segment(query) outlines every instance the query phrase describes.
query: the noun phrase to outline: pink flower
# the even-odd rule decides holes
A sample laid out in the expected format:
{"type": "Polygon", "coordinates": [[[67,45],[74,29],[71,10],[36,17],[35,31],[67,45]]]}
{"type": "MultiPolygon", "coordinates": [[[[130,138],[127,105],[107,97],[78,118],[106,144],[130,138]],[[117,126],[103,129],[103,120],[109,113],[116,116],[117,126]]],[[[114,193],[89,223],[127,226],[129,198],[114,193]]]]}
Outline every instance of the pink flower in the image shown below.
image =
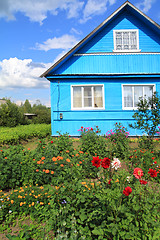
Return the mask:
{"type": "Polygon", "coordinates": [[[139,179],[143,176],[143,172],[141,168],[135,168],[133,174],[137,179],[139,179]]]}

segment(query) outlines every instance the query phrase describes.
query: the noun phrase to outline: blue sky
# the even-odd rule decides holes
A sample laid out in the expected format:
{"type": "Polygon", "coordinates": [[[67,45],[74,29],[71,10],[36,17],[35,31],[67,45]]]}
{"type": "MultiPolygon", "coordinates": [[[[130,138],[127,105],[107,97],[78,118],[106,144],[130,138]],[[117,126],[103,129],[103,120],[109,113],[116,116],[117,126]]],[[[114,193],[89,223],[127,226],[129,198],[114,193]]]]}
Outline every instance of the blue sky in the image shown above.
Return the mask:
{"type": "MultiPolygon", "coordinates": [[[[0,98],[4,97],[9,98],[14,102],[18,104],[23,103],[27,98],[33,105],[38,99],[43,104],[50,107],[50,95],[49,82],[44,78],[39,78],[40,75],[88,34],[125,2],[125,0],[0,0],[0,27],[1,31],[0,38],[0,98]]],[[[146,14],[160,25],[160,0],[130,0],[130,2],[146,14]]]]}

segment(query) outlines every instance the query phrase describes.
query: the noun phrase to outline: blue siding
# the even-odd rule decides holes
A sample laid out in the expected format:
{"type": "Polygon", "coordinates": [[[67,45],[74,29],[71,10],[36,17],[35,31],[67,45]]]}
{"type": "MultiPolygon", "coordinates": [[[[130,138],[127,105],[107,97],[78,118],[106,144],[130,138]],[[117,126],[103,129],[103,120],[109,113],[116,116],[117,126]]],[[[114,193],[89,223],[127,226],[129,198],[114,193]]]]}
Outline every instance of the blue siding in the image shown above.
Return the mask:
{"type": "MultiPolygon", "coordinates": [[[[113,79],[107,79],[103,80],[98,79],[87,81],[85,79],[81,79],[81,84],[104,84],[105,96],[105,110],[84,110],[80,111],[75,110],[71,110],[71,85],[75,85],[79,84],[79,81],[65,80],[61,80],[59,83],[51,81],[51,93],[52,99],[51,103],[52,113],[52,135],[56,136],[58,130],[62,133],[68,132],[70,135],[75,136],[79,135],[78,128],[79,130],[81,126],[86,127],[94,127],[98,125],[104,135],[108,130],[112,129],[116,122],[121,122],[123,126],[127,127],[129,130],[131,135],[136,135],[140,133],[138,130],[129,129],[128,124],[129,123],[133,122],[133,111],[122,110],[122,84],[126,84],[128,83],[132,84],[136,84],[137,82],[136,80],[124,79],[119,80],[113,79]],[[60,121],[60,113],[64,114],[63,115],[63,119],[60,121]]],[[[139,84],[145,84],[154,83],[151,81],[144,81],[144,79],[138,79],[139,84]]],[[[156,89],[159,93],[160,89],[160,78],[156,80],[156,89]]]]}
{"type": "Polygon", "coordinates": [[[136,54],[131,54],[127,55],[116,54],[114,55],[92,55],[78,56],[74,56],[62,65],[59,69],[54,72],[56,74],[89,74],[104,73],[102,74],[109,73],[159,73],[160,71],[160,54],[146,54],[142,55],[136,54]]]}
{"type": "Polygon", "coordinates": [[[138,135],[142,134],[140,131],[129,129],[128,124],[134,121],[132,117],[134,111],[122,110],[122,84],[156,84],[156,91],[160,93],[160,78],[156,77],[160,75],[160,30],[133,9],[128,12],[126,7],[125,9],[115,16],[99,29],[94,36],[84,42],[71,57],[69,55],[49,72],[48,77],[51,82],[51,106],[52,128],[52,135],[56,136],[58,130],[62,133],[68,132],[70,135],[75,136],[79,135],[78,129],[82,127],[94,127],[98,125],[104,135],[109,130],[113,128],[116,122],[120,122],[123,126],[127,127],[131,135],[138,135]],[[88,110],[78,111],[71,110],[71,85],[77,85],[80,84],[104,84],[105,106],[105,110],[88,110]],[[117,29],[139,29],[139,47],[142,51],[139,53],[114,53],[113,30],[117,29]],[[91,74],[103,74],[109,75],[108,77],[104,76],[100,78],[92,77],[91,74]],[[67,76],[64,80],[64,75],[72,74],[72,79],[67,76]],[[117,78],[109,74],[120,74],[117,78]],[[60,113],[63,113],[63,119],[60,121],[60,113]],[[88,77],[84,78],[83,74],[88,74],[88,77]],[[59,79],[56,78],[56,74],[60,75],[59,79]],[[131,73],[130,77],[125,75],[131,73]],[[148,74],[148,76],[144,76],[143,74],[148,74]],[[81,76],[79,76],[75,74],[80,74],[81,76]]]}
{"type": "Polygon", "coordinates": [[[160,50],[160,36],[156,34],[153,30],[153,29],[146,27],[146,25],[141,21],[130,14],[124,13],[126,14],[121,14],[117,19],[113,21],[108,25],[100,32],[88,43],[77,52],[81,53],[85,53],[106,52],[112,52],[114,48],[113,39],[113,30],[126,29],[139,29],[139,47],[141,50],[141,52],[159,52],[160,50]]]}

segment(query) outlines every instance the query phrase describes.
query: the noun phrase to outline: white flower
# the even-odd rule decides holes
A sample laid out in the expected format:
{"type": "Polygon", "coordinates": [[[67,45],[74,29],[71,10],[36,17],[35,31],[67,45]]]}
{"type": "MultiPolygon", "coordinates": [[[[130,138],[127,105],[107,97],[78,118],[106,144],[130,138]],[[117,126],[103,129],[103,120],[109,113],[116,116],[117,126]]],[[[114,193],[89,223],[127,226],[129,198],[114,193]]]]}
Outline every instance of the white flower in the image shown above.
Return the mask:
{"type": "Polygon", "coordinates": [[[114,169],[116,170],[121,167],[121,163],[119,159],[117,158],[113,158],[113,160],[111,164],[112,168],[116,168],[114,169]]]}
{"type": "Polygon", "coordinates": [[[127,176],[127,180],[130,184],[130,180],[131,176],[127,176]]]}
{"type": "Polygon", "coordinates": [[[9,209],[9,213],[12,213],[11,209],[10,211],[9,209]]]}

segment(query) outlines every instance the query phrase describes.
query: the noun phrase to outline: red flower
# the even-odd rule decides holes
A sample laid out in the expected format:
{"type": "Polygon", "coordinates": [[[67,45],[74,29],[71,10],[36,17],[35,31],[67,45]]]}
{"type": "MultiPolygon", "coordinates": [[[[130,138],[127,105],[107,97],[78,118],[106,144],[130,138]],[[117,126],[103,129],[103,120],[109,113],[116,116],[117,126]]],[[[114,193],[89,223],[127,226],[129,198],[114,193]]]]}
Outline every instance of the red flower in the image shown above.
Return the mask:
{"type": "Polygon", "coordinates": [[[90,130],[93,131],[93,130],[92,126],[90,130]]]}
{"type": "Polygon", "coordinates": [[[98,167],[96,168],[100,167],[100,164],[102,159],[99,159],[99,156],[95,157],[94,156],[92,161],[91,161],[93,166],[98,167]]]}
{"type": "Polygon", "coordinates": [[[109,168],[110,164],[110,159],[108,158],[104,158],[101,163],[101,166],[106,169],[109,168]]]}
{"type": "Polygon", "coordinates": [[[142,184],[140,185],[146,185],[148,182],[144,180],[140,180],[138,181],[142,184]]]}
{"type": "Polygon", "coordinates": [[[156,170],[150,169],[149,168],[148,174],[149,172],[150,176],[154,178],[155,177],[157,177],[157,173],[156,170]]]}
{"type": "Polygon", "coordinates": [[[157,164],[157,161],[154,161],[154,164],[157,164]]]}
{"type": "Polygon", "coordinates": [[[83,126],[81,126],[81,129],[83,129],[83,126]]]}
{"type": "Polygon", "coordinates": [[[128,185],[123,191],[123,194],[127,196],[129,196],[131,194],[132,190],[128,185]]]}
{"type": "Polygon", "coordinates": [[[53,141],[50,142],[53,143],[53,141]]]}
{"type": "Polygon", "coordinates": [[[139,179],[143,176],[143,172],[141,168],[135,168],[133,174],[137,179],[139,179]]]}
{"type": "Polygon", "coordinates": [[[110,185],[112,180],[111,178],[108,182],[109,186],[110,185]]]}

